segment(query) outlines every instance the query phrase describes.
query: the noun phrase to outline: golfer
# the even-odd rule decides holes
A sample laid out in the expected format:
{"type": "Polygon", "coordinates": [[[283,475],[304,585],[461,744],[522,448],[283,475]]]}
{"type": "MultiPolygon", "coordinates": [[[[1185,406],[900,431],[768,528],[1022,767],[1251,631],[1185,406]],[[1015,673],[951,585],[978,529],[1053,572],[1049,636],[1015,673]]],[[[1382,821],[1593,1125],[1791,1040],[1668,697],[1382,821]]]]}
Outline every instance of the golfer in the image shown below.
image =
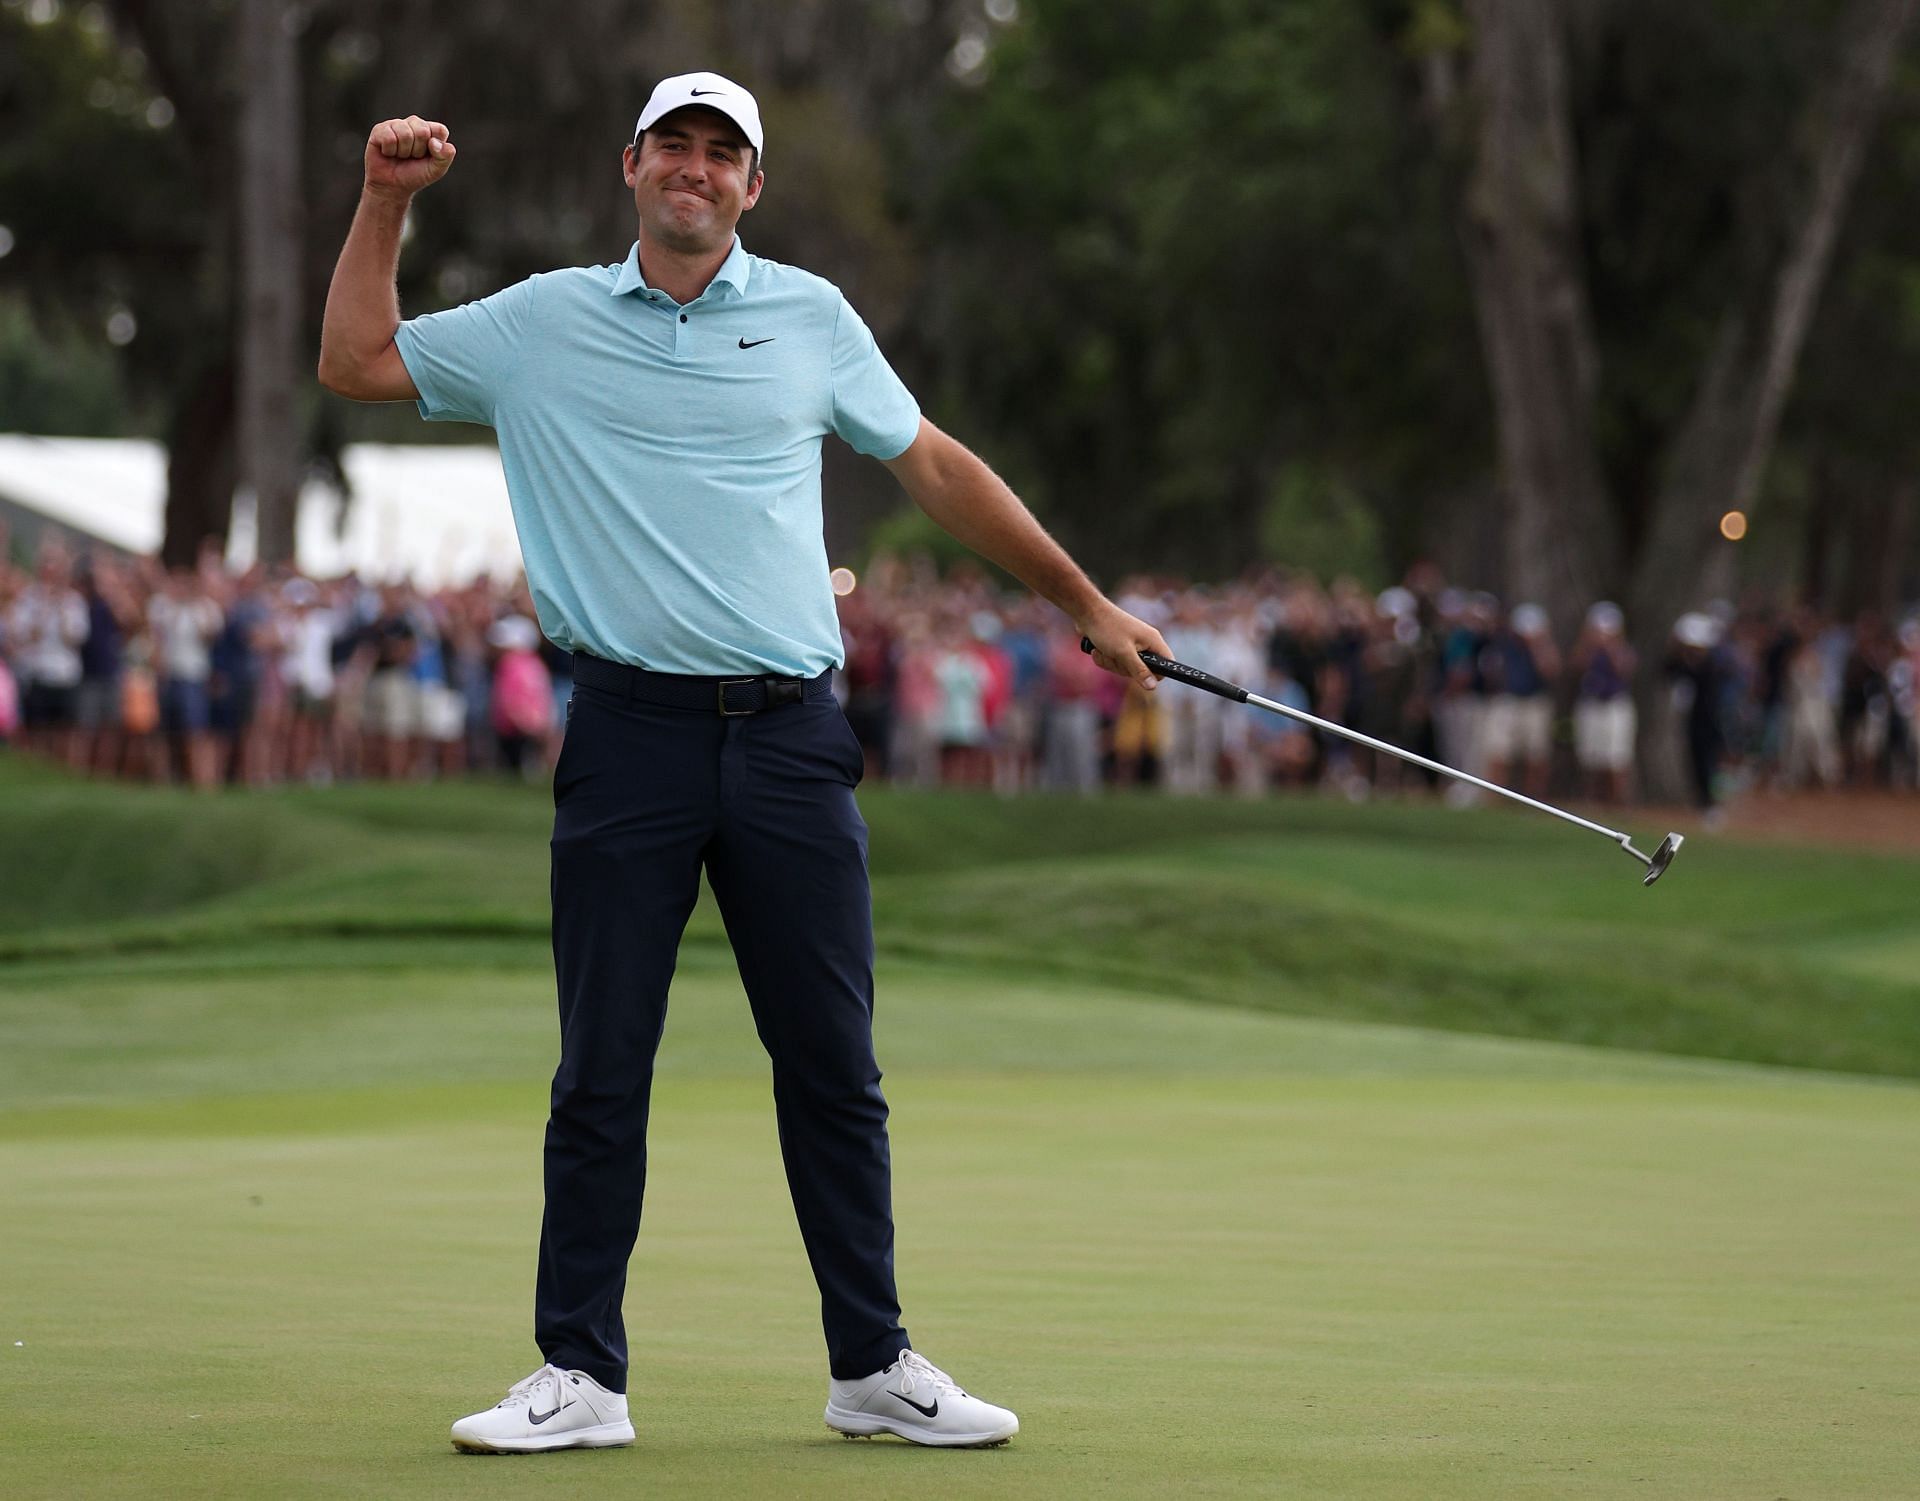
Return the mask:
{"type": "Polygon", "coordinates": [[[623,263],[543,273],[458,309],[401,322],[394,289],[403,222],[412,195],[445,176],[457,156],[446,125],[414,116],[379,123],[367,140],[363,193],[326,302],[319,379],[358,401],[416,400],[423,418],[494,427],[542,631],[574,656],[574,692],[554,789],[551,889],[561,1042],[544,1148],[545,1204],[535,1291],[535,1336],[545,1363],[496,1405],[452,1425],[459,1449],[518,1452],[631,1443],[622,1298],[642,1205],[650,1082],[679,940],[707,872],[773,1072],[778,1132],[796,1215],[821,1296],[830,1375],[826,1422],[838,1431],[950,1446],[998,1445],[1018,1431],[1014,1413],[969,1395],[909,1345],[895,1289],[887,1112],[872,1044],[872,941],[865,827],[853,797],[863,761],[829,686],[843,655],[822,536],[820,453],[827,432],[884,462],[934,521],[1063,609],[1106,667],[1153,687],[1138,650],[1168,651],[1158,632],[1106,600],[981,460],[924,419],[860,318],[831,283],[746,252],[735,228],[763,191],[763,133],[755,98],[729,79],[703,71],[655,87],[622,158],[638,235],[623,263]]]}

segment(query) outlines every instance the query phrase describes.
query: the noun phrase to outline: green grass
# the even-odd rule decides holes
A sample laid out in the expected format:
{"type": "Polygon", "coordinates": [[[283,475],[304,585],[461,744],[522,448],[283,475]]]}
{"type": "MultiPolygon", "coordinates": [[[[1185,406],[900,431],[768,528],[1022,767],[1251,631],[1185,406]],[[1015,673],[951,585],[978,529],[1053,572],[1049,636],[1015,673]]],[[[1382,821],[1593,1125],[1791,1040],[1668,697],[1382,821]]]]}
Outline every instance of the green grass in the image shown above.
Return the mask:
{"type": "MultiPolygon", "coordinates": [[[[996,984],[1039,977],[1242,1008],[1920,1078],[1920,858],[1693,840],[1668,878],[1650,890],[1603,840],[1521,812],[1349,807],[1314,801],[1026,800],[876,791],[863,799],[873,828],[876,930],[881,952],[996,984]]],[[[179,954],[189,966],[242,964],[251,948],[269,965],[344,942],[545,964],[547,794],[483,785],[218,798],[92,786],[0,761],[0,847],[42,854],[0,865],[0,975],[179,954]]],[[[725,955],[724,936],[710,899],[694,915],[688,947],[725,955]]]]}
{"type": "Polygon", "coordinates": [[[977,1391],[1018,1408],[1024,1431],[1006,1450],[948,1454],[828,1436],[816,1302],[781,1180],[765,1068],[709,902],[702,903],[677,981],[656,1091],[648,1211],[629,1286],[636,1447],[512,1462],[456,1456],[444,1427],[536,1364],[527,1329],[545,1088],[557,1048],[543,931],[545,800],[514,788],[371,789],[216,800],[79,785],[0,762],[0,1381],[13,1415],[0,1442],[0,1496],[13,1497],[647,1495],[1035,1497],[1892,1497],[1920,1495],[1920,1089],[1894,1075],[1920,1076],[1920,861],[1698,843],[1653,892],[1597,840],[1503,816],[1302,804],[1018,803],[963,797],[869,796],[881,946],[879,1041],[893,1110],[901,1287],[915,1341],[977,1391]]]}

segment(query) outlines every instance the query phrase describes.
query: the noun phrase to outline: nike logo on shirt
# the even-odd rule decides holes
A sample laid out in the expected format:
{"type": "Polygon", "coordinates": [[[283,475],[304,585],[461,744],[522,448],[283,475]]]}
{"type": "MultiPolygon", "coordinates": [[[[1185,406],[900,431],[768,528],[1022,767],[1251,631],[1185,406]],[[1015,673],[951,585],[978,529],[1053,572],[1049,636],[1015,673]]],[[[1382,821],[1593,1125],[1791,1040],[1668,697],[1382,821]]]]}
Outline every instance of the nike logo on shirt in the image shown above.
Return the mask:
{"type": "Polygon", "coordinates": [[[738,347],[743,350],[752,348],[768,342],[773,342],[777,336],[768,336],[770,337],[751,341],[741,338],[738,343],[738,347]]]}

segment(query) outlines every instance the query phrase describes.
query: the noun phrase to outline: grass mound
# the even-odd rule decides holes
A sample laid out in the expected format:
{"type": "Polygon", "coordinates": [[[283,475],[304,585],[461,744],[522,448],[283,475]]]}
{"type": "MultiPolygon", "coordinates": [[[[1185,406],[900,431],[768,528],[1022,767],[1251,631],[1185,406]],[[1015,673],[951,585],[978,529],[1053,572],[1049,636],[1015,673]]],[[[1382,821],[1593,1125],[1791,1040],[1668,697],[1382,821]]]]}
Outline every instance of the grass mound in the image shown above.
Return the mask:
{"type": "MultiPolygon", "coordinates": [[[[994,986],[1037,976],[1208,1004],[1776,1064],[1920,1077],[1920,858],[1694,841],[1672,876],[1650,891],[1604,842],[1513,811],[1347,806],[1315,800],[1023,799],[876,790],[862,799],[872,830],[876,930],[883,962],[915,960],[994,986]]],[[[0,981],[145,963],[229,967],[271,962],[291,944],[322,950],[316,961],[442,961],[545,965],[547,797],[544,790],[486,785],[370,787],[215,798],[80,782],[0,761],[0,845],[26,853],[0,870],[0,981]]],[[[690,949],[725,952],[718,914],[705,900],[688,933],[690,949]]]]}

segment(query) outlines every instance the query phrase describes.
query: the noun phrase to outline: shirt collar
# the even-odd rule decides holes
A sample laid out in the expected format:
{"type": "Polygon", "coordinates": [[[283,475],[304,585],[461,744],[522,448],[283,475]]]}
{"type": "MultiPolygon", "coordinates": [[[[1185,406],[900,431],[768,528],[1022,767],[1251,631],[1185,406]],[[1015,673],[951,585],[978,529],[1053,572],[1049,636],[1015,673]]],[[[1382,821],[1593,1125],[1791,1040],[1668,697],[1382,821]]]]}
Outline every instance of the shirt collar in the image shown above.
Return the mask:
{"type": "MultiPolygon", "coordinates": [[[[729,254],[715,275],[714,282],[730,284],[736,294],[745,294],[750,274],[750,260],[740,239],[736,234],[729,254]]],[[[640,268],[638,240],[631,247],[627,258],[619,268],[610,289],[610,295],[617,296],[648,288],[640,268]]]]}

